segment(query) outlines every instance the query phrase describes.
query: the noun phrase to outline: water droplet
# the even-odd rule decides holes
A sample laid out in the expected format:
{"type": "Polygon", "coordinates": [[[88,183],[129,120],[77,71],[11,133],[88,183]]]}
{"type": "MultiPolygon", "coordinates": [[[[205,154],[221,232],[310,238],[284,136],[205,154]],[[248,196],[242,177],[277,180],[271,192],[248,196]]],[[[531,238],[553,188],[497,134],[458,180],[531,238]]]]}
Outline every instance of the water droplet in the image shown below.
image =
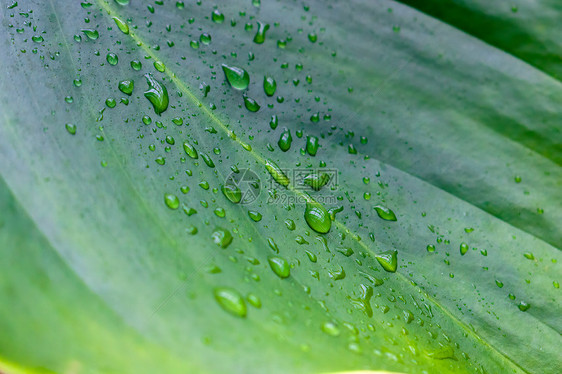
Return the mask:
{"type": "Polygon", "coordinates": [[[224,14],[222,13],[217,9],[215,9],[212,13],[212,21],[219,24],[223,23],[225,18],[224,14]]]}
{"type": "Polygon", "coordinates": [[[527,259],[532,260],[536,259],[535,258],[533,254],[529,252],[525,252],[527,253],[524,253],[524,257],[527,259]]]}
{"type": "Polygon", "coordinates": [[[278,143],[279,148],[284,152],[288,151],[290,149],[292,142],[292,137],[290,131],[286,127],[283,132],[281,134],[278,143]]]}
{"type": "Polygon", "coordinates": [[[200,39],[201,43],[205,44],[203,45],[208,45],[210,44],[212,39],[210,34],[206,33],[202,33],[204,34],[201,34],[200,39]]]}
{"type": "Polygon", "coordinates": [[[251,293],[249,293],[246,298],[249,303],[254,307],[258,309],[260,309],[262,305],[260,298],[256,295],[251,293]]]}
{"type": "Polygon", "coordinates": [[[99,37],[99,33],[97,30],[87,29],[82,29],[82,32],[91,40],[97,40],[99,37]]]}
{"type": "Polygon", "coordinates": [[[397,221],[397,219],[393,211],[390,209],[386,207],[379,205],[378,205],[374,207],[379,217],[385,220],[390,221],[397,221]]]}
{"type": "Polygon", "coordinates": [[[247,88],[250,82],[250,77],[247,71],[241,68],[233,66],[229,66],[225,64],[222,64],[222,68],[226,78],[227,82],[234,88],[238,90],[243,90],[247,88]]]}
{"type": "Polygon", "coordinates": [[[163,62],[159,61],[155,61],[153,65],[156,70],[160,72],[164,72],[165,70],[165,64],[163,62]]]}
{"type": "Polygon", "coordinates": [[[497,286],[497,287],[502,288],[504,286],[503,282],[502,282],[499,280],[495,280],[495,282],[497,286]]]}
{"type": "Polygon", "coordinates": [[[113,19],[120,31],[124,33],[125,34],[129,34],[129,27],[126,22],[117,17],[113,17],[113,19]]]}
{"type": "Polygon", "coordinates": [[[198,153],[194,146],[189,143],[186,140],[183,144],[183,148],[186,154],[193,159],[197,159],[198,157],[198,153]]]}
{"type": "Polygon", "coordinates": [[[250,111],[251,112],[255,112],[259,111],[260,107],[260,105],[253,99],[247,96],[244,96],[244,102],[246,109],[250,111]]]}
{"type": "Polygon", "coordinates": [[[224,195],[227,199],[233,203],[238,203],[241,201],[242,197],[242,193],[239,187],[233,183],[227,183],[231,180],[228,180],[226,184],[222,186],[222,191],[224,195]]]}
{"type": "Polygon", "coordinates": [[[112,108],[114,108],[115,107],[117,103],[115,99],[113,98],[107,98],[105,102],[107,107],[112,108]]]}
{"type": "Polygon", "coordinates": [[[346,275],[345,271],[342,266],[338,266],[338,268],[334,270],[329,271],[328,273],[329,277],[335,280],[340,280],[345,279],[346,275]]]}
{"type": "Polygon", "coordinates": [[[272,115],[272,116],[269,123],[271,129],[275,130],[277,128],[278,124],[278,119],[277,115],[272,115]]]}
{"type": "Polygon", "coordinates": [[[266,95],[270,97],[274,95],[275,94],[277,85],[275,80],[272,77],[264,76],[263,88],[266,95]]]}
{"type": "Polygon", "coordinates": [[[169,99],[167,90],[165,86],[153,78],[151,74],[147,73],[145,76],[150,89],[144,93],[144,96],[150,101],[153,106],[155,113],[159,115],[167,109],[169,103],[169,99]]]}
{"type": "Polygon", "coordinates": [[[76,133],[77,128],[75,124],[72,124],[68,123],[64,125],[66,126],[65,127],[69,134],[70,133],[71,135],[75,135],[76,133]]]}
{"type": "Polygon", "coordinates": [[[310,228],[319,233],[329,233],[331,226],[331,218],[327,210],[320,204],[311,200],[306,202],[306,208],[304,216],[306,221],[310,228]]]}
{"type": "Polygon", "coordinates": [[[296,226],[295,222],[291,219],[286,219],[284,222],[287,229],[291,231],[295,230],[296,226]]]}
{"type": "Polygon", "coordinates": [[[32,36],[32,41],[38,43],[40,43],[44,41],[44,38],[41,36],[32,36]]]}
{"type": "Polygon", "coordinates": [[[468,251],[469,247],[467,243],[463,242],[460,245],[460,254],[464,256],[468,251]]]}
{"type": "Polygon", "coordinates": [[[395,250],[390,250],[375,255],[375,257],[379,263],[383,268],[385,270],[388,272],[396,272],[397,268],[397,251],[395,250]]]}
{"type": "Polygon", "coordinates": [[[258,28],[253,40],[256,44],[263,44],[265,40],[267,30],[271,27],[267,23],[257,22],[258,28]]]}
{"type": "Polygon", "coordinates": [[[166,193],[164,196],[164,201],[167,207],[171,209],[175,210],[179,208],[180,202],[177,196],[173,194],[170,193],[166,193]]]}
{"type": "Polygon", "coordinates": [[[305,184],[309,186],[313,189],[317,191],[318,191],[329,182],[331,177],[327,173],[316,171],[318,172],[313,172],[313,173],[306,176],[305,176],[304,180],[303,180],[305,184]]]}
{"type": "Polygon", "coordinates": [[[122,80],[124,81],[120,81],[118,86],[119,90],[127,95],[131,96],[134,88],[134,81],[130,80],[122,80]]]}
{"type": "Polygon", "coordinates": [[[313,43],[315,43],[317,40],[317,34],[315,33],[309,33],[308,36],[309,41],[313,43]]]}
{"type": "Polygon", "coordinates": [[[258,212],[254,211],[248,211],[248,214],[251,219],[255,222],[257,222],[261,221],[262,217],[262,214],[258,212]]]}
{"type": "Polygon", "coordinates": [[[232,242],[233,238],[231,234],[228,230],[221,228],[216,228],[212,234],[211,237],[214,243],[218,246],[222,248],[227,248],[230,244],[232,242]]]}
{"type": "Polygon", "coordinates": [[[430,252],[435,252],[435,246],[431,244],[428,244],[427,247],[427,251],[430,252]]]}
{"type": "Polygon", "coordinates": [[[142,63],[140,61],[136,60],[132,60],[130,64],[133,69],[133,70],[137,71],[141,70],[142,66],[142,63]]]}
{"type": "Polygon", "coordinates": [[[518,305],[519,310],[520,310],[524,312],[528,310],[531,306],[531,305],[523,301],[521,301],[518,305]]]}
{"type": "Polygon", "coordinates": [[[200,152],[201,157],[204,161],[207,166],[214,169],[215,165],[211,158],[206,153],[200,152]]]}
{"type": "Polygon", "coordinates": [[[111,52],[107,54],[106,59],[109,64],[113,66],[117,65],[118,61],[118,57],[115,53],[111,53],[111,52]]]}
{"type": "Polygon", "coordinates": [[[309,155],[314,156],[315,156],[319,147],[318,138],[314,136],[307,136],[306,147],[306,151],[309,155]]]}
{"type": "Polygon", "coordinates": [[[442,360],[447,359],[451,359],[456,360],[453,348],[450,346],[442,346],[442,347],[432,352],[430,352],[426,353],[427,356],[433,359],[442,360]]]}
{"type": "Polygon", "coordinates": [[[266,169],[276,182],[283,186],[288,186],[290,182],[289,179],[284,172],[280,169],[278,165],[271,160],[266,160],[265,165],[266,169]]]}
{"type": "Polygon", "coordinates": [[[214,295],[215,299],[222,309],[231,314],[238,317],[244,318],[247,314],[247,308],[245,302],[243,298],[235,289],[229,288],[223,287],[225,288],[216,288],[214,291],[214,295]]]}
{"type": "Polygon", "coordinates": [[[289,264],[284,258],[276,256],[272,256],[268,257],[268,262],[271,268],[275,274],[281,278],[286,278],[290,276],[290,266],[289,264]]]}
{"type": "Polygon", "coordinates": [[[337,325],[332,322],[325,322],[321,327],[322,331],[327,334],[335,337],[340,335],[340,330],[337,326],[337,325]]]}

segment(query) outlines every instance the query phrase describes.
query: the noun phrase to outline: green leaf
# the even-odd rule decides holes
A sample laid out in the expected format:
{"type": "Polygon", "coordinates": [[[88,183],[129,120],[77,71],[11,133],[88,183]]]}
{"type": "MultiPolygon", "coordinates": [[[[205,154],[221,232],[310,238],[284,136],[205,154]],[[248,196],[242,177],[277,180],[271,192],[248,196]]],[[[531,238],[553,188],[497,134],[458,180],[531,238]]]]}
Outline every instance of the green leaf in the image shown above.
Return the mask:
{"type": "Polygon", "coordinates": [[[216,7],[209,2],[93,0],[78,2],[20,0],[2,8],[2,61],[6,78],[0,81],[0,260],[0,371],[10,373],[348,372],[367,371],[448,373],[555,373],[559,370],[561,337],[559,290],[562,235],[562,156],[560,123],[562,90],[551,52],[559,50],[555,31],[540,26],[547,14],[559,20],[560,10],[544,3],[498,15],[499,5],[476,1],[472,5],[434,8],[441,1],[429,1],[415,9],[392,1],[270,2],[231,1],[216,7]],[[238,68],[243,85],[225,79],[223,66],[238,68]],[[519,49],[511,38],[525,32],[528,49],[519,49]],[[306,175],[328,175],[321,183],[305,181],[306,175]],[[273,79],[276,90],[264,89],[263,76],[273,79]],[[294,135],[279,148],[279,139],[286,130],[294,135]],[[472,10],[460,23],[458,10],[472,10]],[[467,25],[473,20],[479,21],[478,33],[467,25]],[[525,22],[508,17],[529,15],[525,22]],[[506,31],[504,21],[518,29],[506,31]]]}

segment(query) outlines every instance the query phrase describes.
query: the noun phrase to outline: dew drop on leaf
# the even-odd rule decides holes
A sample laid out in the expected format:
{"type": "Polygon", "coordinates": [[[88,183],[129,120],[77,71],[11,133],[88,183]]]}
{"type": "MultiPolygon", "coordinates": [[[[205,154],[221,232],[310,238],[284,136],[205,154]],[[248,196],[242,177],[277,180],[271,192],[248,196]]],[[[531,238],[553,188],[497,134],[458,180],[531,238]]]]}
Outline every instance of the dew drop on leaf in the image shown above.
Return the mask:
{"type": "Polygon", "coordinates": [[[259,111],[260,107],[256,100],[247,96],[244,96],[243,98],[246,109],[250,111],[251,112],[255,112],[259,111]]]}
{"type": "Polygon", "coordinates": [[[197,159],[198,157],[198,153],[194,146],[189,143],[190,142],[185,141],[183,144],[183,148],[186,154],[193,159],[197,159]]]}
{"type": "Polygon", "coordinates": [[[304,213],[305,220],[311,229],[319,233],[325,234],[329,232],[331,227],[331,219],[330,215],[326,209],[320,204],[314,201],[310,200],[306,203],[305,215],[304,213]]]}
{"type": "Polygon", "coordinates": [[[72,124],[68,123],[64,125],[69,134],[73,135],[77,134],[76,133],[77,128],[75,124],[72,124]]]}
{"type": "Polygon", "coordinates": [[[379,205],[378,205],[374,207],[379,217],[385,220],[390,221],[397,221],[397,219],[393,211],[390,209],[386,207],[379,205]]]}
{"type": "Polygon", "coordinates": [[[464,256],[468,251],[469,247],[467,243],[463,242],[460,245],[460,254],[464,256]]]}
{"type": "Polygon", "coordinates": [[[99,33],[97,30],[87,29],[83,29],[82,32],[91,40],[97,40],[99,37],[99,33]]]}
{"type": "Polygon", "coordinates": [[[220,24],[223,23],[225,18],[224,14],[219,11],[220,10],[215,9],[212,13],[211,17],[213,22],[220,24]]]}
{"type": "Polygon", "coordinates": [[[253,40],[255,44],[261,44],[265,43],[266,33],[270,26],[267,23],[257,22],[258,28],[253,40]]]}
{"type": "Polygon", "coordinates": [[[170,193],[166,193],[164,196],[164,201],[167,207],[173,210],[175,210],[179,208],[180,202],[177,196],[173,194],[170,193]]]}
{"type": "Polygon", "coordinates": [[[240,202],[242,197],[242,193],[239,187],[233,183],[228,183],[228,180],[222,187],[222,191],[224,195],[227,199],[233,203],[238,203],[240,202]]]}
{"type": "Polygon", "coordinates": [[[274,78],[268,76],[264,76],[263,88],[266,95],[270,97],[274,95],[276,91],[277,84],[274,78]]]}
{"type": "Polygon", "coordinates": [[[129,34],[129,27],[126,22],[117,17],[113,17],[113,19],[120,31],[124,33],[125,34],[129,34]]]}
{"type": "Polygon", "coordinates": [[[245,302],[243,298],[238,291],[231,288],[222,287],[214,289],[214,295],[215,299],[221,308],[227,312],[235,316],[242,318],[246,317],[247,312],[247,308],[245,302]]]}
{"type": "Polygon", "coordinates": [[[290,266],[289,264],[284,258],[276,256],[272,256],[268,257],[268,262],[271,268],[275,274],[281,278],[286,278],[290,276],[290,266]]]}
{"type": "Polygon", "coordinates": [[[211,236],[211,238],[216,245],[222,248],[227,248],[230,244],[232,242],[233,238],[231,234],[228,230],[221,228],[216,228],[213,232],[211,236]]]}
{"type": "Polygon", "coordinates": [[[379,263],[383,268],[385,270],[388,272],[396,272],[397,268],[397,251],[395,250],[390,250],[375,255],[375,257],[379,263]]]}
{"type": "Polygon", "coordinates": [[[127,95],[131,96],[134,88],[134,81],[132,80],[122,80],[124,81],[120,81],[118,87],[120,91],[127,95]]]}
{"type": "Polygon", "coordinates": [[[318,138],[315,136],[307,136],[306,145],[306,151],[309,155],[314,156],[315,156],[317,152],[319,147],[318,138]]]}
{"type": "Polygon", "coordinates": [[[290,131],[286,127],[283,132],[282,132],[278,141],[278,145],[280,149],[284,152],[288,151],[290,149],[292,142],[292,137],[290,131]]]}
{"type": "Polygon", "coordinates": [[[225,64],[222,64],[222,68],[226,79],[229,84],[234,88],[238,90],[242,90],[247,89],[250,82],[250,77],[247,71],[241,68],[233,66],[229,66],[225,64]]]}
{"type": "Polygon", "coordinates": [[[147,73],[145,76],[150,89],[144,92],[144,96],[150,101],[153,106],[155,113],[159,115],[167,109],[169,103],[169,99],[168,94],[166,87],[154,78],[151,74],[147,73]]]}

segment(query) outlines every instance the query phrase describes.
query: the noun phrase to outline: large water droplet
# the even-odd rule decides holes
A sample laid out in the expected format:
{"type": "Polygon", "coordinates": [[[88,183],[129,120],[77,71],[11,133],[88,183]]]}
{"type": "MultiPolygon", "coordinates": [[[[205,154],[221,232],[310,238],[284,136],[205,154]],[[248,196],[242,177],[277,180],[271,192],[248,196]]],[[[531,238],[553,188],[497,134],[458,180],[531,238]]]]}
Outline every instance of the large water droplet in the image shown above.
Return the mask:
{"type": "Polygon", "coordinates": [[[292,142],[292,138],[291,134],[289,130],[285,128],[283,132],[281,134],[278,143],[279,148],[284,152],[288,151],[290,149],[292,142]]]}
{"type": "Polygon", "coordinates": [[[379,217],[385,220],[390,221],[397,221],[397,219],[393,211],[390,209],[386,207],[379,205],[378,205],[374,207],[379,217]]]}
{"type": "Polygon", "coordinates": [[[178,209],[180,204],[178,197],[176,195],[169,193],[168,193],[164,195],[164,201],[167,207],[174,210],[178,209]]]}
{"type": "Polygon", "coordinates": [[[155,79],[151,74],[147,73],[145,76],[150,89],[144,93],[144,96],[150,101],[153,106],[155,113],[159,115],[167,109],[169,103],[169,99],[168,94],[166,87],[155,79]]]}
{"type": "Polygon", "coordinates": [[[313,230],[319,233],[329,233],[331,226],[331,219],[330,215],[326,209],[320,204],[311,200],[306,203],[306,207],[304,216],[307,223],[313,230]]]}
{"type": "Polygon", "coordinates": [[[280,169],[278,165],[271,160],[266,160],[265,166],[267,170],[277,183],[278,183],[283,186],[288,186],[290,182],[289,179],[285,173],[280,169]]]}
{"type": "Polygon", "coordinates": [[[235,316],[243,318],[246,317],[247,312],[247,308],[244,300],[242,296],[235,289],[229,288],[224,287],[222,288],[216,288],[214,291],[214,295],[215,299],[222,309],[231,314],[235,316]]]}
{"type": "Polygon", "coordinates": [[[268,259],[269,264],[274,273],[281,278],[286,278],[290,276],[290,266],[289,264],[284,258],[276,256],[270,256],[268,259]]]}
{"type": "Polygon", "coordinates": [[[222,68],[225,75],[226,79],[230,85],[234,88],[238,90],[243,90],[247,88],[250,82],[250,77],[247,71],[241,68],[233,66],[229,66],[225,64],[222,64],[222,68]]]}
{"type": "Polygon", "coordinates": [[[228,180],[222,187],[222,191],[226,198],[233,203],[238,203],[241,201],[242,197],[242,193],[239,187],[233,183],[228,183],[228,180]]]}
{"type": "Polygon", "coordinates": [[[264,81],[263,83],[264,91],[266,95],[271,97],[275,94],[277,85],[276,82],[272,77],[264,76],[264,81]]]}
{"type": "Polygon", "coordinates": [[[113,17],[113,19],[120,30],[121,31],[125,34],[129,34],[129,27],[126,22],[117,17],[113,17]]]}
{"type": "Polygon", "coordinates": [[[375,254],[375,257],[379,263],[383,268],[385,270],[388,272],[396,272],[397,268],[397,251],[395,250],[390,250],[377,254],[375,254]]]}

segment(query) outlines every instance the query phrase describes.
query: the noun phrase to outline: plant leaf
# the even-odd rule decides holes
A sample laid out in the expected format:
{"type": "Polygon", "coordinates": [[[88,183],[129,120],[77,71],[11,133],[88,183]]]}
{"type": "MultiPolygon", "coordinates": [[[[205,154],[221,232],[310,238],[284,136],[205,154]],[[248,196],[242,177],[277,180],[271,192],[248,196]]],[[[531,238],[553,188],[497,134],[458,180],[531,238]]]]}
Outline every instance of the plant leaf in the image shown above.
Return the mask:
{"type": "Polygon", "coordinates": [[[117,1],[21,1],[2,9],[3,61],[8,77],[0,82],[3,121],[0,127],[0,202],[3,213],[0,226],[0,313],[0,370],[8,372],[117,372],[121,373],[188,372],[330,372],[360,370],[403,372],[557,372],[561,339],[559,290],[562,201],[559,82],[510,55],[407,6],[391,2],[309,2],[304,7],[290,2],[229,2],[217,8],[210,3],[117,1]],[[248,89],[234,90],[225,79],[222,64],[246,70],[250,77],[248,89]],[[320,170],[334,177],[317,191],[301,181],[304,176],[320,170]],[[376,258],[397,252],[396,272],[386,272],[376,258]],[[222,192],[226,180],[239,182],[240,198],[232,199],[222,192]],[[295,135],[289,150],[276,146],[285,127],[295,135]],[[274,78],[277,98],[265,93],[261,76],[274,78]],[[322,226],[305,217],[306,206],[316,207],[322,226]],[[145,74],[153,78],[153,101],[145,98],[145,74]],[[380,219],[375,206],[390,210],[397,221],[380,219]],[[130,95],[119,90],[122,81],[136,82],[130,95]]]}

